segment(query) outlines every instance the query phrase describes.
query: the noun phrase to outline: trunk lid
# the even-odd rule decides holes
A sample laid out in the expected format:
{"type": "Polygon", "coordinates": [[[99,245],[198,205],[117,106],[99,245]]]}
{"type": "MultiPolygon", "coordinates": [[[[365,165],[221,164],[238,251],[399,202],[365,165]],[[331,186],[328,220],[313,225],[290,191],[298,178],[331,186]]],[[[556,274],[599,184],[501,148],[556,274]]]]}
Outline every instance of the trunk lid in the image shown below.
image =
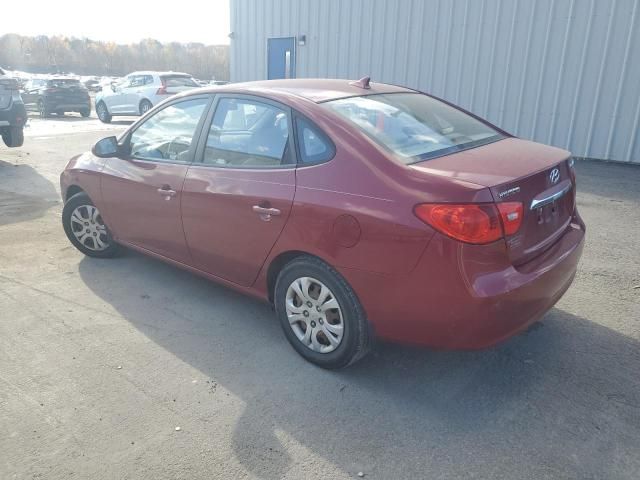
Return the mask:
{"type": "Polygon", "coordinates": [[[56,100],[74,102],[80,102],[87,99],[88,95],[88,90],[77,81],[72,81],[64,80],[58,81],[55,80],[48,82],[45,92],[56,100]]]}
{"type": "Polygon", "coordinates": [[[508,138],[491,144],[454,154],[414,164],[413,168],[432,174],[450,177],[485,186],[489,188],[496,203],[503,202],[521,202],[523,206],[523,216],[520,228],[514,235],[507,236],[506,242],[510,259],[516,265],[527,262],[543,252],[557,240],[570,223],[575,205],[575,176],[568,162],[571,153],[564,150],[514,138],[508,138]]]}

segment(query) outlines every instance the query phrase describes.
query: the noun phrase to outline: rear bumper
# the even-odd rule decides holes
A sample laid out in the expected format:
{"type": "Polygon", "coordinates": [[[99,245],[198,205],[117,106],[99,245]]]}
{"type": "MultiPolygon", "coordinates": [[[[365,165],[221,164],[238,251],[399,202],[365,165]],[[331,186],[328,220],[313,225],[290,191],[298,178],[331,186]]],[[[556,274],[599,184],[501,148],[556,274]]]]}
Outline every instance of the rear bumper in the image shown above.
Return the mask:
{"type": "Polygon", "coordinates": [[[0,127],[15,126],[20,127],[25,125],[27,119],[27,115],[24,104],[16,102],[12,102],[10,106],[4,109],[0,109],[0,127]]]}
{"type": "Polygon", "coordinates": [[[44,104],[48,111],[49,110],[72,111],[91,110],[91,102],[88,97],[86,101],[82,100],[73,100],[59,99],[61,100],[45,99],[44,104]]]}
{"type": "Polygon", "coordinates": [[[415,270],[403,278],[377,276],[361,272],[342,271],[356,291],[378,336],[389,340],[448,349],[478,349],[493,345],[521,331],[544,315],[561,297],[572,283],[583,250],[585,231],[584,224],[576,212],[570,225],[560,239],[542,255],[522,266],[516,268],[507,262],[503,242],[482,246],[466,245],[438,234],[434,237],[415,270]]]}

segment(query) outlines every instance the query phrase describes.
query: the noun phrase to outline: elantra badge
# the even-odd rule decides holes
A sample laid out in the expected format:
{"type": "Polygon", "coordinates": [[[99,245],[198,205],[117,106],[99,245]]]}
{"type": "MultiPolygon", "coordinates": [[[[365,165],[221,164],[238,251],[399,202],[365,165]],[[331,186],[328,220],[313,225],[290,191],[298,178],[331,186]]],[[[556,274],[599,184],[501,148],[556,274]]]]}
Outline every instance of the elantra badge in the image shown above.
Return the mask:
{"type": "Polygon", "coordinates": [[[560,176],[560,173],[558,168],[555,168],[550,172],[549,177],[550,179],[552,184],[556,184],[559,180],[560,176]]]}
{"type": "Polygon", "coordinates": [[[502,192],[501,192],[498,194],[501,199],[514,194],[520,192],[520,188],[521,187],[517,186],[502,192]]]}

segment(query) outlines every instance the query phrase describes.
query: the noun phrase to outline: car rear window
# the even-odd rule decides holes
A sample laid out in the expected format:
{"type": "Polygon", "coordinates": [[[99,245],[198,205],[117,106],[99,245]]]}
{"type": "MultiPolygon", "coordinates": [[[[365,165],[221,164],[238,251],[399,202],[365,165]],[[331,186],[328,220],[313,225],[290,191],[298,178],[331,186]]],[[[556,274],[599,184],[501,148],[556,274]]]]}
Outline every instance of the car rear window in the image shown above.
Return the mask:
{"type": "Polygon", "coordinates": [[[163,83],[165,87],[199,87],[199,86],[192,77],[188,76],[180,76],[174,75],[176,76],[162,76],[161,78],[163,83]]]}
{"type": "Polygon", "coordinates": [[[505,137],[484,123],[457,109],[427,95],[416,93],[393,93],[351,97],[325,102],[324,106],[339,114],[357,127],[364,133],[393,154],[406,164],[414,163],[490,143],[505,137]]]}
{"type": "Polygon", "coordinates": [[[75,79],[53,79],[48,81],[47,82],[47,86],[52,87],[62,87],[77,86],[81,86],[79,80],[75,79]]]}

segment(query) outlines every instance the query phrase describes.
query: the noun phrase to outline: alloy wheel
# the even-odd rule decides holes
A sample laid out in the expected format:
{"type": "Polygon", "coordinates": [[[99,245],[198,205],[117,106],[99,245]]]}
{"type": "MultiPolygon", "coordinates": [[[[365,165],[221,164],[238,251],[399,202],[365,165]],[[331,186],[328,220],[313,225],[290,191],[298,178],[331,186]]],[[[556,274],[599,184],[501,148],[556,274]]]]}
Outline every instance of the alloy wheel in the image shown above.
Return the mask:
{"type": "Polygon", "coordinates": [[[79,243],[89,250],[98,251],[102,251],[108,248],[111,242],[108,236],[106,227],[103,222],[99,211],[94,205],[81,205],[74,209],[70,218],[71,230],[79,243]]]}
{"type": "Polygon", "coordinates": [[[100,120],[104,120],[106,117],[107,113],[106,106],[105,108],[104,104],[100,103],[97,108],[97,114],[100,120]]]}
{"type": "Polygon", "coordinates": [[[318,280],[311,277],[301,277],[292,282],[288,288],[285,300],[285,307],[290,327],[300,342],[313,351],[320,353],[329,353],[335,350],[341,343],[344,333],[344,323],[341,309],[335,296],[328,287],[318,280]]]}

